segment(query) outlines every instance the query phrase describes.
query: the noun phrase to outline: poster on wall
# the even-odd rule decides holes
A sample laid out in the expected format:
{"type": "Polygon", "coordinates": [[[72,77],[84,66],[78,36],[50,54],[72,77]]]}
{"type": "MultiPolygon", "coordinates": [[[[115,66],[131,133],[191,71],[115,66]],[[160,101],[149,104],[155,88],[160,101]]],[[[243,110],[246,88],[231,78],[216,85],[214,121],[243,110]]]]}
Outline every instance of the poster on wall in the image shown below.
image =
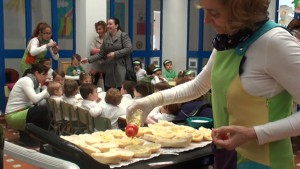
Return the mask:
{"type": "Polygon", "coordinates": [[[58,6],[57,15],[59,20],[59,24],[58,37],[61,38],[72,38],[73,30],[73,1],[71,0],[58,0],[58,6]]]}
{"type": "Polygon", "coordinates": [[[125,5],[124,3],[116,2],[115,5],[115,17],[119,19],[121,28],[125,28],[125,5]]]}

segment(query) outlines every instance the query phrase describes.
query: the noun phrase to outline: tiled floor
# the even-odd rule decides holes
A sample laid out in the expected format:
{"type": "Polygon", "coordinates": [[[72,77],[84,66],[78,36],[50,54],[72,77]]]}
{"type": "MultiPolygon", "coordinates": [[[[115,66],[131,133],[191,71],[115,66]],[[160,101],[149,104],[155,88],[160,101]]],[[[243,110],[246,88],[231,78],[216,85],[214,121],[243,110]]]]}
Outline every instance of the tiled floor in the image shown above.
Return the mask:
{"type": "MultiPolygon", "coordinates": [[[[28,164],[19,160],[17,160],[12,157],[5,155],[4,156],[4,169],[39,169],[39,168],[28,164]]],[[[3,127],[5,131],[5,140],[11,142],[16,143],[14,144],[19,144],[18,139],[18,132],[14,130],[8,128],[7,129],[5,125],[1,124],[3,127]]],[[[300,151],[295,151],[295,169],[300,169],[300,151]]],[[[33,149],[39,151],[39,147],[34,147],[30,149],[33,149]]]]}

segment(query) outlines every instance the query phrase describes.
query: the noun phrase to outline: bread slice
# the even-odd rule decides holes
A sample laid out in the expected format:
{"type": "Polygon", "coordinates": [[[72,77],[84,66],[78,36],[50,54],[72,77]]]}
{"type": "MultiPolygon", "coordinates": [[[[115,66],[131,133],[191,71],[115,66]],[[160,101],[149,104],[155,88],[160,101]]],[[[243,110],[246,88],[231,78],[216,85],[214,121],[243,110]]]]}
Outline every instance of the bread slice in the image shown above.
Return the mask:
{"type": "Polygon", "coordinates": [[[150,143],[142,145],[147,148],[152,152],[150,153],[155,153],[159,151],[161,147],[161,144],[155,143],[150,143]]]}
{"type": "Polygon", "coordinates": [[[114,152],[106,152],[104,153],[95,153],[91,154],[92,158],[93,158],[97,161],[103,164],[119,164],[121,162],[121,158],[119,154],[120,153],[114,152]]]}
{"type": "Polygon", "coordinates": [[[165,147],[180,148],[187,147],[189,145],[189,141],[185,139],[159,139],[155,142],[161,144],[161,147],[165,147]]]}
{"type": "Polygon", "coordinates": [[[109,150],[111,151],[109,152],[115,152],[119,153],[120,157],[122,161],[128,161],[132,159],[134,155],[134,152],[127,150],[119,148],[113,148],[109,150]]]}
{"type": "Polygon", "coordinates": [[[151,152],[150,149],[147,148],[141,145],[128,145],[130,146],[126,146],[125,149],[133,152],[134,153],[134,157],[139,158],[146,158],[151,156],[151,152]]]}

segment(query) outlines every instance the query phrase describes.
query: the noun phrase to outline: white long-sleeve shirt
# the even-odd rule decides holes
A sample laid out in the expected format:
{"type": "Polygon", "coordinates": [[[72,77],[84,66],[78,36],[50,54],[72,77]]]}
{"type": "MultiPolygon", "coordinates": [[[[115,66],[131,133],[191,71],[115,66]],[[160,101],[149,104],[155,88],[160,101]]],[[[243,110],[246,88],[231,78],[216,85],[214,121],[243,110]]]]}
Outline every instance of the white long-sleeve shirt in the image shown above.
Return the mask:
{"type": "MultiPolygon", "coordinates": [[[[40,53],[48,50],[47,45],[48,44],[41,45],[41,47],[38,39],[39,38],[33,37],[35,38],[32,38],[28,44],[27,48],[32,56],[36,56],[36,55],[40,54],[40,53]]],[[[59,58],[59,54],[54,54],[52,48],[49,48],[49,50],[53,59],[56,60],[60,59],[59,58]]],[[[50,42],[53,42],[52,38],[51,40],[50,38],[50,42]]]]}
{"type": "MultiPolygon", "coordinates": [[[[245,54],[247,58],[243,66],[244,71],[240,78],[243,87],[245,91],[254,96],[270,98],[286,89],[294,98],[300,104],[300,44],[295,37],[285,30],[281,28],[274,28],[263,35],[250,46],[245,54]]],[[[212,68],[216,55],[217,51],[214,49],[207,64],[196,78],[193,80],[178,86],[174,87],[170,90],[165,90],[161,92],[163,96],[163,104],[165,105],[173,103],[185,102],[196,98],[206,93],[211,87],[211,74],[212,68]]],[[[291,136],[300,135],[300,113],[296,113],[288,118],[261,126],[254,127],[260,144],[269,142],[291,136]]]]}
{"type": "Polygon", "coordinates": [[[39,92],[41,88],[34,89],[34,84],[31,78],[30,78],[26,76],[21,78],[15,83],[15,84],[11,92],[10,93],[8,101],[6,108],[6,114],[13,112],[29,107],[33,106],[33,104],[37,104],[38,103],[42,100],[48,97],[49,95],[46,89],[41,92],[39,92]]]}
{"type": "Polygon", "coordinates": [[[100,117],[105,117],[109,119],[110,119],[112,128],[115,129],[119,128],[118,127],[118,118],[126,113],[124,109],[118,106],[114,106],[110,104],[107,104],[105,101],[98,103],[94,101],[87,100],[83,100],[81,107],[85,109],[89,110],[90,115],[93,117],[102,116],[100,117]]]}

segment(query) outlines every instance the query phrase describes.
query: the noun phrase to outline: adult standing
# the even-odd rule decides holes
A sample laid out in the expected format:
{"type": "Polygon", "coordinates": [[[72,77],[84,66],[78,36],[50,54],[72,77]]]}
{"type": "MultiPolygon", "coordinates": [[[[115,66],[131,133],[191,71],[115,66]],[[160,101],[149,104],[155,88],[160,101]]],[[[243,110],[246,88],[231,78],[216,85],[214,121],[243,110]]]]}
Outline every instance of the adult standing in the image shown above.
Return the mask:
{"type": "Polygon", "coordinates": [[[41,101],[49,96],[46,88],[42,92],[39,85],[44,83],[48,77],[48,72],[49,68],[41,64],[33,64],[30,70],[27,75],[19,79],[14,86],[10,93],[5,113],[5,118],[8,126],[14,129],[20,130],[20,141],[27,145],[32,143],[32,141],[28,135],[23,132],[25,128],[25,123],[32,123],[48,131],[48,128],[50,123],[50,119],[48,114],[48,110],[46,105],[39,105],[41,101]]]}
{"type": "Polygon", "coordinates": [[[204,22],[214,28],[217,34],[213,41],[214,49],[207,64],[196,78],[188,82],[137,100],[128,108],[127,117],[130,118],[134,110],[139,109],[143,110],[145,119],[148,113],[156,106],[184,102],[197,98],[212,89],[212,101],[214,117],[214,125],[215,129],[213,133],[214,142],[218,145],[214,153],[214,169],[238,168],[249,169],[283,169],[294,169],[294,157],[291,145],[291,141],[287,135],[300,134],[300,113],[296,113],[290,117],[292,101],[294,97],[300,103],[299,77],[300,67],[300,44],[289,32],[268,19],[268,12],[269,0],[200,0],[200,6],[205,13],[204,22]],[[248,127],[243,137],[228,130],[221,132],[218,127],[236,125],[248,127]],[[223,149],[219,146],[228,148],[219,142],[227,142],[231,137],[240,142],[230,151],[223,149]]]}
{"type": "MultiPolygon", "coordinates": [[[[95,28],[96,32],[98,35],[92,40],[90,50],[91,55],[94,55],[99,53],[105,36],[106,30],[107,25],[106,25],[105,21],[101,20],[95,23],[95,28]]],[[[103,62],[99,60],[100,61],[98,61],[91,63],[90,67],[91,69],[90,71],[93,75],[94,73],[94,80],[95,78],[94,84],[97,84],[100,77],[100,73],[102,76],[105,71],[104,64],[102,64],[103,62]]]]}
{"type": "Polygon", "coordinates": [[[119,19],[115,18],[110,18],[107,23],[107,34],[106,34],[102,45],[99,53],[90,57],[82,59],[82,63],[91,63],[100,60],[104,61],[105,67],[105,79],[104,83],[106,92],[110,88],[116,88],[121,89],[122,84],[125,80],[126,66],[131,68],[131,62],[130,55],[132,52],[132,46],[131,41],[127,33],[123,32],[120,27],[120,23],[119,19]]]}
{"type": "Polygon", "coordinates": [[[59,55],[58,53],[59,47],[56,42],[51,39],[52,35],[52,31],[51,26],[44,22],[40,22],[36,27],[33,33],[32,39],[29,42],[26,49],[25,50],[23,57],[21,61],[21,70],[24,74],[25,70],[30,69],[32,64],[38,64],[41,59],[45,58],[48,50],[50,51],[51,55],[54,60],[58,60],[59,59],[59,55]]]}

